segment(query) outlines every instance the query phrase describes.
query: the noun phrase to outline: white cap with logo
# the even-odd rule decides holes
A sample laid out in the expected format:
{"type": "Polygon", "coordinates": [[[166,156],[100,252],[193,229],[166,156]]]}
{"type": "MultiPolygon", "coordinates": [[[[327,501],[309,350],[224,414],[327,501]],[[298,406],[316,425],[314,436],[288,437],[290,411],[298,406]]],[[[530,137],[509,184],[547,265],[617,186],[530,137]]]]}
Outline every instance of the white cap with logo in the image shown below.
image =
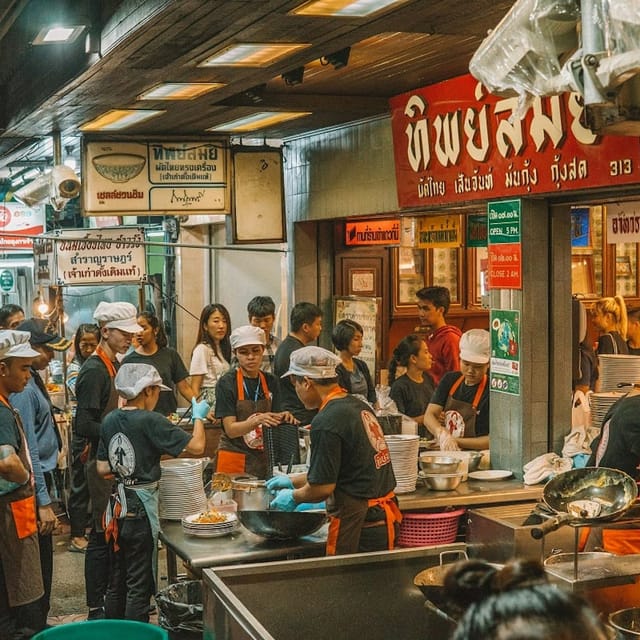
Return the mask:
{"type": "Polygon", "coordinates": [[[152,386],[158,386],[162,390],[167,391],[171,390],[168,386],[164,385],[161,377],[157,369],[153,365],[142,363],[128,363],[122,365],[115,376],[114,383],[116,389],[120,395],[129,400],[136,398],[145,388],[152,386]]]}
{"type": "Polygon", "coordinates": [[[7,359],[13,357],[32,358],[42,355],[33,349],[30,344],[30,333],[25,331],[7,330],[0,330],[0,360],[7,359]]]}
{"type": "Polygon", "coordinates": [[[93,316],[94,320],[102,327],[119,329],[124,332],[131,333],[138,333],[144,329],[136,322],[137,316],[137,312],[136,308],[133,304],[126,302],[107,302],[101,301],[95,309],[93,316]]]}
{"type": "Polygon", "coordinates": [[[460,354],[460,359],[472,363],[481,364],[485,364],[489,363],[490,357],[490,335],[488,331],[481,329],[470,329],[461,336],[459,344],[460,354]]]}
{"type": "Polygon", "coordinates": [[[337,377],[336,368],[341,361],[339,357],[333,353],[323,348],[316,346],[307,346],[292,352],[290,358],[289,370],[281,376],[283,378],[290,375],[295,375],[312,379],[328,379],[337,377]]]}

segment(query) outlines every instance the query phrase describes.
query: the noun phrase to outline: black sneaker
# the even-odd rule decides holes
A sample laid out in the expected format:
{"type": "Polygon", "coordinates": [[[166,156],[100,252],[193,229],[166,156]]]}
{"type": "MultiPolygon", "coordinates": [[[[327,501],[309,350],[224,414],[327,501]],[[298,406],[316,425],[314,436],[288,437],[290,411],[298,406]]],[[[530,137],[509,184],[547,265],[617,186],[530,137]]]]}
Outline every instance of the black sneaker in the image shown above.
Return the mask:
{"type": "Polygon", "coordinates": [[[105,611],[103,607],[96,608],[90,609],[86,620],[98,620],[105,619],[105,611]]]}

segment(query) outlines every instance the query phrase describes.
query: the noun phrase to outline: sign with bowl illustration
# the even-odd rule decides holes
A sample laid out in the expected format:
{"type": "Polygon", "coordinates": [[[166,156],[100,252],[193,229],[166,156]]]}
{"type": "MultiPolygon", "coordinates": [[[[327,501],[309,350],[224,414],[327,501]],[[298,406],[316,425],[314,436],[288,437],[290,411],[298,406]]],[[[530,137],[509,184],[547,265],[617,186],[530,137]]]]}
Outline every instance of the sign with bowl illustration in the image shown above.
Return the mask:
{"type": "Polygon", "coordinates": [[[152,141],[142,142],[106,141],[86,140],[84,144],[83,189],[85,216],[124,214],[140,212],[150,215],[182,215],[212,213],[230,213],[230,203],[228,189],[228,143],[222,139],[161,142],[152,141]]]}
{"type": "Polygon", "coordinates": [[[79,285],[134,282],[138,283],[146,279],[146,262],[144,229],[139,227],[120,227],[108,229],[78,229],[60,230],[35,239],[34,244],[35,276],[37,284],[66,285],[79,285]]]}

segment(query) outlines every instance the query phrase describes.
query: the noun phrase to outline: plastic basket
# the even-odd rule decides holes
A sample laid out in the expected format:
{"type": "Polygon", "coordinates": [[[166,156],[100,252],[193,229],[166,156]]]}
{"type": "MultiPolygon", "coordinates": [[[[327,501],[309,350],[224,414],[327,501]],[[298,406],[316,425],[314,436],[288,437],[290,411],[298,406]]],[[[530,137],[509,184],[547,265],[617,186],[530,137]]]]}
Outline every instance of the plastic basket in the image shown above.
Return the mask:
{"type": "Polygon", "coordinates": [[[458,510],[438,513],[404,513],[397,541],[398,546],[408,547],[444,544],[455,542],[458,529],[459,517],[465,513],[465,509],[458,510]]]}
{"type": "Polygon", "coordinates": [[[55,626],[40,632],[34,636],[32,640],[112,640],[116,638],[120,640],[168,640],[168,633],[163,629],[153,625],[140,622],[125,620],[94,620],[83,622],[76,622],[55,626]]]}

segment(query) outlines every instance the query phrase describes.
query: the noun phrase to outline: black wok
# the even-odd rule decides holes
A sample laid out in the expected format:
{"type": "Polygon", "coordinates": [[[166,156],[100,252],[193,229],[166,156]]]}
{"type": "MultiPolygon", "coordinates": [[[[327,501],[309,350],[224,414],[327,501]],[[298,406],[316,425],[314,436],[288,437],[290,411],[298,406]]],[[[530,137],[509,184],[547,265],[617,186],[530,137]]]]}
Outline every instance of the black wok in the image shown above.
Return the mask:
{"type": "Polygon", "coordinates": [[[272,510],[240,510],[236,513],[242,525],[254,533],[263,537],[273,539],[291,539],[309,535],[321,527],[326,522],[326,511],[318,511],[287,512],[272,510]]]}
{"type": "Polygon", "coordinates": [[[638,488],[634,479],[624,472],[614,469],[602,467],[588,467],[580,469],[573,469],[557,475],[547,482],[543,490],[543,500],[547,507],[557,515],[539,526],[531,529],[532,538],[538,539],[565,524],[573,526],[584,526],[595,525],[608,521],[614,520],[622,515],[632,506],[638,495],[638,488]]]}

